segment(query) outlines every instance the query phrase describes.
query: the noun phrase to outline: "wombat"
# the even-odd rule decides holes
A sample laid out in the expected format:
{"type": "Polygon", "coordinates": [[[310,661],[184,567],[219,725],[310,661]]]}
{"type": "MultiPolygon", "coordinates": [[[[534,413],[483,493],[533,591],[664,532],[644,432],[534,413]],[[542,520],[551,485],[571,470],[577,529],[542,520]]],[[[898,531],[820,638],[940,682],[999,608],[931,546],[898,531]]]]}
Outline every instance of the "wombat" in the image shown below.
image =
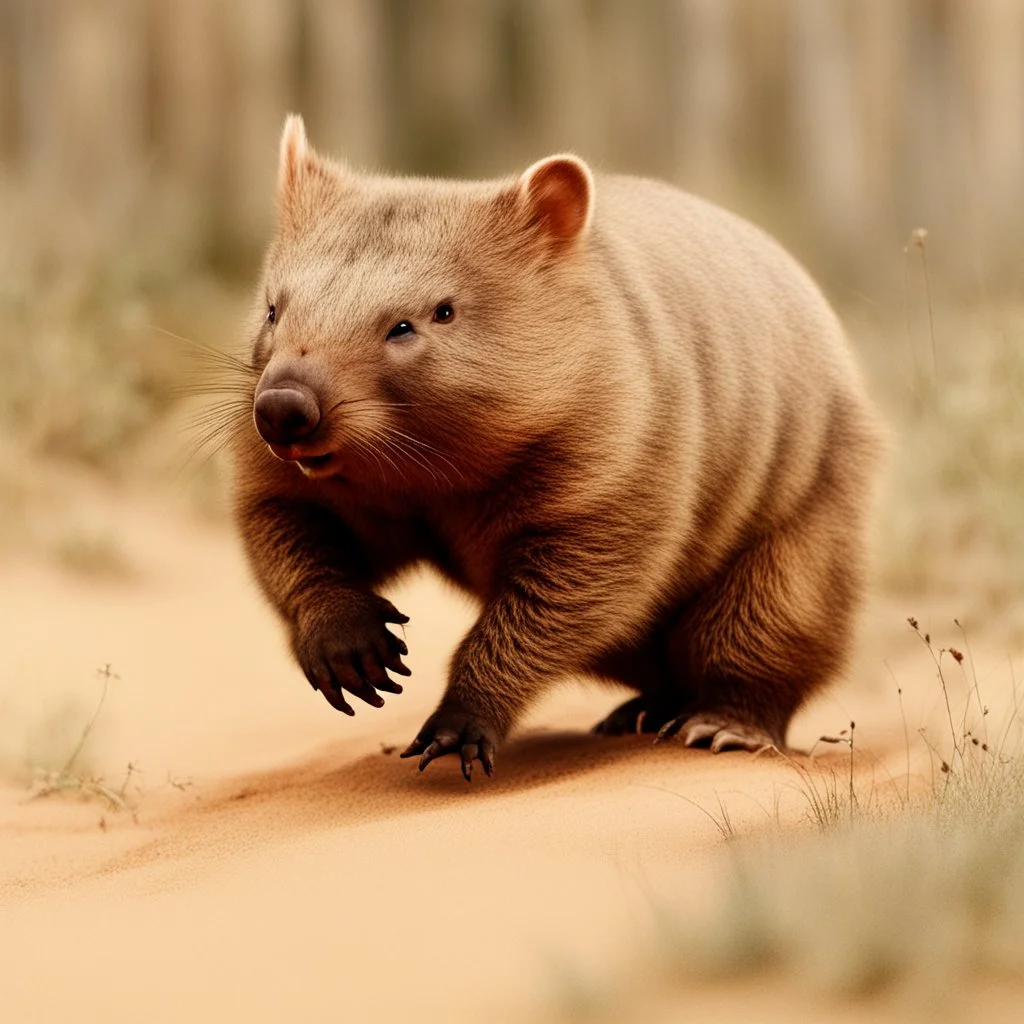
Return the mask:
{"type": "Polygon", "coordinates": [[[406,644],[387,627],[408,620],[377,591],[414,564],[427,563],[480,602],[480,616],[453,654],[445,695],[402,756],[458,755],[467,781],[477,760],[490,775],[498,747],[531,702],[564,676],[584,674],[623,684],[638,692],[595,728],[607,735],[639,730],[718,750],[783,747],[792,713],[844,665],[863,586],[866,530],[882,435],[842,328],[817,286],[780,246],[748,222],[666,184],[624,176],[594,176],[582,160],[566,154],[540,160],[515,179],[465,182],[360,174],[311,150],[300,117],[289,116],[280,146],[276,235],[267,254],[251,324],[252,354],[245,388],[253,414],[234,439],[237,520],[257,581],[286,624],[294,655],[310,683],[337,709],[351,716],[350,696],[380,707],[380,691],[399,694],[406,644]]]}

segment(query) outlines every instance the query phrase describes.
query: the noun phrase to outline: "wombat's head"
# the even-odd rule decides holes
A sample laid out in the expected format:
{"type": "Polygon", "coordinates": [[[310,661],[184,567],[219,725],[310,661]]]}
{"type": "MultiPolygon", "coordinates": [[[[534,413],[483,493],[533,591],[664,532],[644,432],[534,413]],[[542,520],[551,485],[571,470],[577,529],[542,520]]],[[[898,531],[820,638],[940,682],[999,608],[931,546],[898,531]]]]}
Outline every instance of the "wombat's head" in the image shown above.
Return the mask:
{"type": "Polygon", "coordinates": [[[569,415],[565,398],[571,379],[586,372],[586,242],[593,201],[593,182],[586,164],[571,156],[552,157],[533,165],[517,179],[493,182],[454,182],[361,175],[316,154],[308,145],[301,118],[290,116],[282,136],[277,194],[278,229],[266,257],[252,325],[253,361],[260,375],[253,398],[254,428],[278,458],[296,463],[308,476],[339,476],[391,486],[453,486],[485,478],[569,415]]]}

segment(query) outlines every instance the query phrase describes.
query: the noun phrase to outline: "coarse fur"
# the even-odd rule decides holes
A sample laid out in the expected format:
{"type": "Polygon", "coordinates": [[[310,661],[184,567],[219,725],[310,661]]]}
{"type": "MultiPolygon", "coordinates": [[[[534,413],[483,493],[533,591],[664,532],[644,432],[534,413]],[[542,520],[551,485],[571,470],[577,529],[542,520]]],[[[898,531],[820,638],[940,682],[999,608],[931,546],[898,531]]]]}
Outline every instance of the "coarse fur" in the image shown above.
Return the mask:
{"type": "Polygon", "coordinates": [[[816,285],[783,249],[751,224],[669,185],[628,177],[598,176],[574,157],[551,157],[509,181],[457,182],[359,174],[312,151],[299,118],[290,117],[281,143],[277,231],[267,255],[250,329],[253,356],[243,389],[251,413],[233,423],[237,520],[256,578],[287,626],[297,661],[334,707],[351,714],[346,692],[379,706],[379,690],[399,691],[386,670],[403,673],[404,644],[385,627],[405,618],[375,592],[415,563],[427,563],[480,601],[481,615],[454,654],[444,698],[408,750],[425,764],[442,753],[459,752],[467,779],[477,758],[489,773],[496,748],[536,696],[567,674],[591,674],[625,684],[639,693],[597,728],[607,734],[640,728],[719,748],[782,746],[793,711],[841,668],[847,655],[863,585],[866,526],[882,436],[842,329],[816,285]],[[300,402],[315,405],[313,434],[268,445],[252,426],[251,403],[300,402]]]}

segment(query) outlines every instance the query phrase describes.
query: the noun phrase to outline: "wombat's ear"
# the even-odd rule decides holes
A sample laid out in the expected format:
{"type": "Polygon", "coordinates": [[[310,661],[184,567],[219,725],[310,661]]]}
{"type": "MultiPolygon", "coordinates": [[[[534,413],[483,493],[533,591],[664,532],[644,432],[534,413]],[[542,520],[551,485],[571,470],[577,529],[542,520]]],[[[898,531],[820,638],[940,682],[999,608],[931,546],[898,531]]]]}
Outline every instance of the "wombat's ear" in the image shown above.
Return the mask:
{"type": "Polygon", "coordinates": [[[279,203],[284,203],[294,190],[307,167],[313,155],[308,143],[303,118],[296,114],[289,114],[286,119],[280,143],[277,191],[279,203]]]}
{"type": "Polygon", "coordinates": [[[567,244],[582,236],[588,228],[592,213],[594,190],[593,177],[587,164],[573,155],[556,155],[541,160],[527,169],[519,180],[519,189],[532,225],[544,236],[557,245],[567,244]]]}

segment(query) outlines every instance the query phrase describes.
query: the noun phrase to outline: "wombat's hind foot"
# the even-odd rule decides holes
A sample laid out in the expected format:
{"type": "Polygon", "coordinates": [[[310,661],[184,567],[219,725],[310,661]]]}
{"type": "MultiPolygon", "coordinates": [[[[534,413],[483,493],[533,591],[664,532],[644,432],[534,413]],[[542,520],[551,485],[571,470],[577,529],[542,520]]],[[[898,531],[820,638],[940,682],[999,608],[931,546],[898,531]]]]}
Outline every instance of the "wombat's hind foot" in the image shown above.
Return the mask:
{"type": "Polygon", "coordinates": [[[642,695],[627,701],[616,708],[604,719],[597,723],[591,730],[593,734],[612,736],[630,735],[644,733],[657,733],[664,726],[678,716],[680,709],[680,703],[670,709],[646,696],[642,695]]]}
{"type": "Polygon", "coordinates": [[[771,735],[763,729],[743,721],[728,712],[709,711],[681,715],[666,722],[659,728],[655,743],[677,735],[685,747],[708,747],[713,754],[727,750],[745,750],[756,753],[768,750],[777,751],[779,746],[771,735]]]}

